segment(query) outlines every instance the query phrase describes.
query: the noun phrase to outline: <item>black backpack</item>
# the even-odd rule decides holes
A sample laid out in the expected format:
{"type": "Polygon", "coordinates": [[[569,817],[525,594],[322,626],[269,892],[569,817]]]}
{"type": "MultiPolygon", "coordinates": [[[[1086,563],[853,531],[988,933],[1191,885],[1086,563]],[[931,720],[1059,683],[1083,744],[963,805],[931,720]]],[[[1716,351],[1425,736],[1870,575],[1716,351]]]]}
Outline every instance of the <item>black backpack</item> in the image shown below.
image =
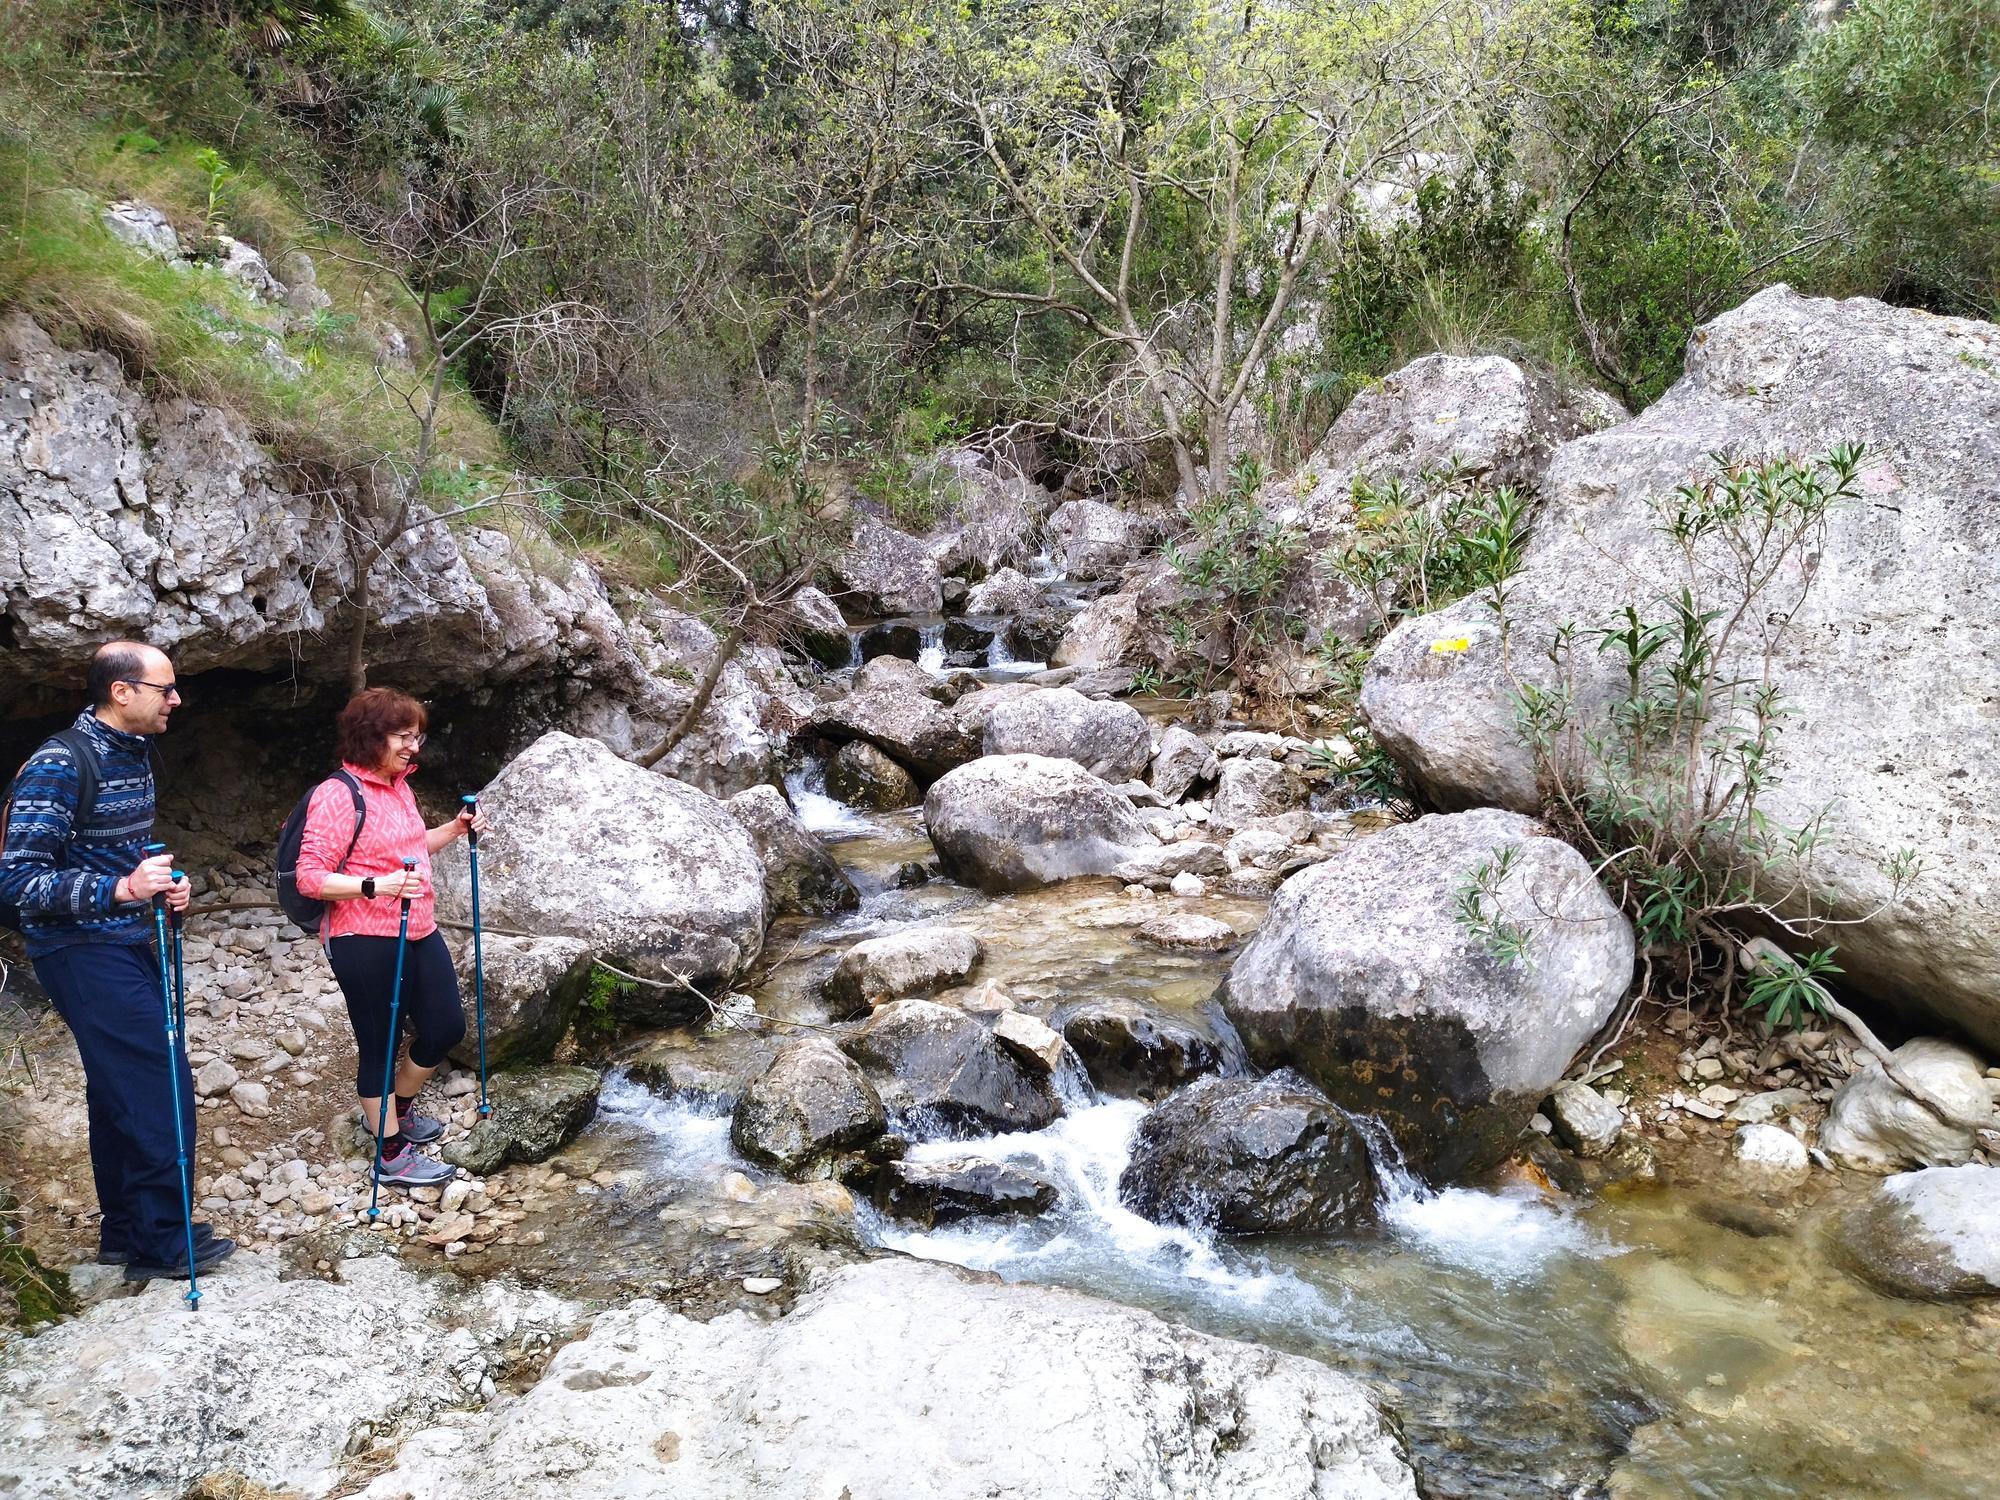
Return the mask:
{"type": "MultiPolygon", "coordinates": [[[[76,764],[79,784],[78,802],[74,818],[80,820],[94,807],[98,786],[97,770],[94,749],[81,731],[72,727],[58,732],[42,743],[23,763],[21,770],[52,744],[60,743],[69,749],[76,764]]],[[[7,785],[4,802],[0,802],[0,852],[4,850],[16,784],[20,775],[19,771],[7,785]]],[[[18,931],[21,927],[21,910],[12,903],[0,901],[0,927],[18,931]]]]}
{"type": "MultiPolygon", "coordinates": [[[[310,803],[324,781],[311,788],[301,797],[284,824],[279,838],[276,857],[278,902],[288,918],[307,934],[316,934],[325,911],[325,902],[301,894],[297,884],[297,868],[305,823],[310,803]]],[[[355,817],[354,833],[335,871],[342,870],[356,847],[365,823],[366,805],[359,783],[354,776],[342,768],[326,779],[338,781],[347,787],[352,799],[355,817]]]]}

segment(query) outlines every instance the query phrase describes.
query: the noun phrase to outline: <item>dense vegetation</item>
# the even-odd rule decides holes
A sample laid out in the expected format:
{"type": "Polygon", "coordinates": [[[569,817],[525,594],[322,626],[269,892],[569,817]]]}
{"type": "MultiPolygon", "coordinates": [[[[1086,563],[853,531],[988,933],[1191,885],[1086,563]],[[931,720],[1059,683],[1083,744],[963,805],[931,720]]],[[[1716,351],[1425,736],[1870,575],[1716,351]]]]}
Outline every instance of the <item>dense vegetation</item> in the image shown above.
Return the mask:
{"type": "Polygon", "coordinates": [[[1282,473],[1358,386],[1425,349],[1517,352],[1643,403],[1673,379],[1690,328],[1772,281],[1987,317],[2000,299],[2000,0],[1866,0],[1838,12],[1766,0],[1528,0],[1510,7],[1344,0],[1226,6],[1209,0],[786,0],[658,4],[592,0],[48,0],[7,9],[0,77],[0,297],[118,350],[148,378],[237,402],[286,456],[405,495],[463,498],[515,467],[551,481],[540,500],[606,557],[656,576],[700,570],[707,542],[781,572],[789,539],[848,487],[902,507],[923,503],[910,456],[999,423],[1031,424],[1064,460],[1226,508],[1236,458],[1282,473]],[[123,256],[95,227],[93,203],[123,194],[317,258],[334,309],[282,339],[307,376],[281,380],[240,334],[261,315],[242,298],[123,256]],[[433,388],[385,390],[364,334],[368,321],[399,328],[433,388]]]}

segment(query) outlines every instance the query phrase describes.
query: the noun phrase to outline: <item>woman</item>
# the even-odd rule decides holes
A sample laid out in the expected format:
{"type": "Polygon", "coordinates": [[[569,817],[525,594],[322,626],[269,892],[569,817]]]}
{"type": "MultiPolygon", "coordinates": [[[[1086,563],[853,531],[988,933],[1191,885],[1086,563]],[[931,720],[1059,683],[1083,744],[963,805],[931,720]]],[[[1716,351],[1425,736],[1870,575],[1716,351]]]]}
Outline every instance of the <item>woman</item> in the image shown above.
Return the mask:
{"type": "Polygon", "coordinates": [[[403,897],[410,899],[408,937],[403,959],[399,1029],[413,1033],[408,1053],[394,1076],[395,1101],[377,1142],[383,1182],[413,1187],[447,1182],[453,1169],[414,1149],[441,1136],[442,1122],[414,1113],[414,1098],[466,1029],[453,961],[435,921],[430,856],[469,831],[485,831],[486,819],[467,812],[437,827],[426,827],[407,783],[426,737],[427,712],[415,699],[394,690],[372,687],[352,697],[337,718],[337,738],[342,767],[360,788],[366,810],[357,840],[353,793],[335,776],[315,790],[304,822],[297,871],[298,890],[327,904],[319,935],[346,1001],[358,1051],[356,1088],[366,1126],[373,1133],[382,1117],[380,1092],[387,1060],[397,1043],[388,1030],[403,897]]]}

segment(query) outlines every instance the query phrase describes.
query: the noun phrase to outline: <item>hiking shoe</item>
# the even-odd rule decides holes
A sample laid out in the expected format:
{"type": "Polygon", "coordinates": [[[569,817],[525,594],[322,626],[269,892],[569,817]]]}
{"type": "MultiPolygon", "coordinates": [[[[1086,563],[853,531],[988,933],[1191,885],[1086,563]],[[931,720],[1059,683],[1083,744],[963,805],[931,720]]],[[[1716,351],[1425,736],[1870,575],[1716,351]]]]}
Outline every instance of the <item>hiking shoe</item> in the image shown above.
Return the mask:
{"type": "MultiPolygon", "coordinates": [[[[131,1253],[124,1248],[101,1247],[96,1257],[96,1264],[111,1266],[122,1266],[131,1262],[131,1253]]],[[[197,1248],[197,1270],[201,1263],[201,1248],[215,1239],[213,1226],[206,1222],[199,1222],[193,1225],[194,1242],[197,1248]]]]}
{"type": "MultiPolygon", "coordinates": [[[[123,1279],[129,1283],[142,1283],[157,1279],[188,1280],[190,1273],[184,1252],[174,1263],[165,1266],[136,1264],[127,1264],[123,1279]]],[[[202,1272],[232,1254],[236,1248],[236,1242],[227,1238],[213,1237],[205,1242],[198,1242],[195,1248],[194,1269],[202,1272]]]]}
{"type": "Polygon", "coordinates": [[[443,1135],[446,1127],[442,1121],[416,1113],[414,1109],[404,1110],[399,1108],[398,1115],[400,1135],[413,1145],[423,1145],[434,1141],[443,1135]]]}
{"type": "Polygon", "coordinates": [[[383,1184],[407,1187],[437,1186],[453,1179],[454,1169],[446,1164],[423,1155],[406,1144],[380,1160],[380,1180],[383,1184]]]}

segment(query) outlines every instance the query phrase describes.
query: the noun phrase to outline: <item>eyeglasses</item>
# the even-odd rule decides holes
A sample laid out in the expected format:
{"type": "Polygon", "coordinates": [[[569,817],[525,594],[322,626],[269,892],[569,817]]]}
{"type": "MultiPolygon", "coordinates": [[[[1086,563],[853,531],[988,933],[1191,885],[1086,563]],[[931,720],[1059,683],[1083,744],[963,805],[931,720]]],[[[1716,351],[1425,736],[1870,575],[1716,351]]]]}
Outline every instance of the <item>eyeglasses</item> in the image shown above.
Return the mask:
{"type": "Polygon", "coordinates": [[[406,731],[399,731],[390,733],[388,739],[408,745],[413,748],[420,748],[427,742],[427,736],[424,732],[406,731]]]}
{"type": "Polygon", "coordinates": [[[164,699],[177,699],[181,697],[177,683],[159,684],[139,679],[117,679],[130,686],[150,688],[161,693],[164,699]]]}

